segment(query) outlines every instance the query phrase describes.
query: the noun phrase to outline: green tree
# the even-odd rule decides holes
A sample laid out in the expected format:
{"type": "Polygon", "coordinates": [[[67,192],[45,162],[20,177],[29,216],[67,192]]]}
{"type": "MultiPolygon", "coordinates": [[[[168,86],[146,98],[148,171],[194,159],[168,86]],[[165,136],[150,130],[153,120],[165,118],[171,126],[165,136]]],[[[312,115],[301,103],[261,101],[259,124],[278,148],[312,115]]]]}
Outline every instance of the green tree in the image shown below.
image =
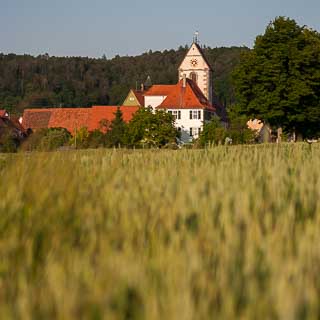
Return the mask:
{"type": "Polygon", "coordinates": [[[97,148],[106,146],[106,135],[102,132],[99,130],[97,129],[89,133],[88,140],[88,147],[91,148],[97,148]]]}
{"type": "Polygon", "coordinates": [[[232,144],[247,144],[252,143],[256,140],[256,135],[254,131],[249,129],[247,124],[248,120],[246,116],[239,113],[238,108],[237,106],[234,106],[228,110],[228,113],[229,125],[227,129],[227,136],[232,139],[232,144]]]}
{"type": "Polygon", "coordinates": [[[256,38],[254,49],[243,54],[240,65],[236,69],[234,76],[237,97],[241,112],[250,117],[258,118],[275,127],[281,127],[289,132],[296,132],[305,136],[311,136],[319,132],[320,112],[320,34],[304,26],[300,27],[295,21],[284,17],[279,17],[269,24],[264,34],[256,38]]]}
{"type": "Polygon", "coordinates": [[[107,146],[111,147],[116,146],[120,146],[125,144],[125,141],[127,128],[126,124],[123,119],[122,113],[120,109],[120,107],[118,107],[116,112],[115,113],[115,117],[112,121],[110,125],[109,129],[106,135],[107,146]]]}
{"type": "Polygon", "coordinates": [[[205,146],[209,144],[220,144],[224,143],[226,136],[227,138],[227,133],[226,129],[222,126],[220,120],[216,117],[214,117],[210,122],[204,125],[204,128],[200,135],[199,140],[199,142],[201,146],[205,146]]]}
{"type": "Polygon", "coordinates": [[[132,146],[162,147],[169,143],[175,143],[178,133],[174,126],[174,119],[172,115],[163,111],[157,111],[153,113],[151,108],[140,108],[135,114],[133,118],[130,122],[128,126],[128,144],[132,146]]]}

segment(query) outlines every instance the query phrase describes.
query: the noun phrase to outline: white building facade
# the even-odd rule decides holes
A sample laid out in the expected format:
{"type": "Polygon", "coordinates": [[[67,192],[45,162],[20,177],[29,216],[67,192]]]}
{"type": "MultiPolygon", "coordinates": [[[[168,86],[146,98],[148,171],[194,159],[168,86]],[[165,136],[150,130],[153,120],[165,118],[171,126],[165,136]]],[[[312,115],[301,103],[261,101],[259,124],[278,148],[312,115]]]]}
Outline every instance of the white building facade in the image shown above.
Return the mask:
{"type": "Polygon", "coordinates": [[[173,115],[175,119],[175,125],[181,133],[181,142],[186,143],[191,142],[199,137],[205,123],[209,121],[215,113],[215,109],[212,104],[213,87],[212,86],[212,69],[205,57],[200,46],[195,41],[186,55],[179,68],[179,82],[175,85],[154,85],[142,93],[144,100],[144,107],[150,107],[154,110],[165,110],[173,115]]]}
{"type": "Polygon", "coordinates": [[[167,111],[173,115],[175,119],[175,125],[181,133],[181,140],[184,142],[190,142],[194,139],[197,139],[203,129],[204,119],[204,110],[200,109],[167,109],[167,111]]]}

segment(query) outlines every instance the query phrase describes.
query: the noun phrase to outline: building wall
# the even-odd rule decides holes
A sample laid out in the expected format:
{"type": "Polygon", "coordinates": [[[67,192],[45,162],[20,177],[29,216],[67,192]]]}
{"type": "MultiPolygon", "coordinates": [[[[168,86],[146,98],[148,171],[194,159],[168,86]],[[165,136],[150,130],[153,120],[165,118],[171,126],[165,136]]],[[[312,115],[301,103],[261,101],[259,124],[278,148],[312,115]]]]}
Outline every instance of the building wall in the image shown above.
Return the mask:
{"type": "Polygon", "coordinates": [[[168,96],[145,96],[145,107],[147,107],[151,106],[153,109],[154,112],[155,110],[155,108],[159,106],[166,98],[168,96]]]}
{"type": "Polygon", "coordinates": [[[186,143],[191,142],[194,138],[198,138],[199,137],[198,130],[203,130],[204,116],[204,110],[200,109],[168,109],[167,112],[180,111],[181,113],[181,119],[177,119],[175,120],[175,124],[176,128],[180,128],[181,130],[181,140],[186,143]],[[190,119],[190,111],[200,111],[201,113],[200,119],[190,119]],[[190,136],[190,128],[194,128],[192,129],[197,133],[193,136],[190,136]]]}

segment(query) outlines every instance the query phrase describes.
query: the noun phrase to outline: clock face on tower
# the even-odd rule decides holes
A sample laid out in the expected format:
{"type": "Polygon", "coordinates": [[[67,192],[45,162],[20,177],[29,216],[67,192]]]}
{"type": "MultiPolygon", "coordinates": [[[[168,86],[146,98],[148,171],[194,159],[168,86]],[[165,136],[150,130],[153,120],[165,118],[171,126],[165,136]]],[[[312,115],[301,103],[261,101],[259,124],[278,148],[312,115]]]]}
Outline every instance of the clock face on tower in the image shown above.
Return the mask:
{"type": "Polygon", "coordinates": [[[198,62],[196,58],[193,59],[192,58],[190,62],[191,66],[196,67],[198,64],[198,62]]]}

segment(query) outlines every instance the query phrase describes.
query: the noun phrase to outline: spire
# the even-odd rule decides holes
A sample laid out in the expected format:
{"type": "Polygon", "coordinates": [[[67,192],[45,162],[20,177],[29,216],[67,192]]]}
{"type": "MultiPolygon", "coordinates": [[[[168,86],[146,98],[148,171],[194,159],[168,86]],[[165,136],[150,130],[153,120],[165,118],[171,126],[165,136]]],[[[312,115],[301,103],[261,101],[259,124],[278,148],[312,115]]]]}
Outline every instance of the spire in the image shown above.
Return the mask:
{"type": "Polygon", "coordinates": [[[193,43],[198,44],[199,44],[199,33],[197,30],[194,34],[193,43]]]}
{"type": "Polygon", "coordinates": [[[145,81],[144,85],[146,89],[150,88],[152,85],[152,81],[150,76],[148,76],[146,81],[145,81]]]}

